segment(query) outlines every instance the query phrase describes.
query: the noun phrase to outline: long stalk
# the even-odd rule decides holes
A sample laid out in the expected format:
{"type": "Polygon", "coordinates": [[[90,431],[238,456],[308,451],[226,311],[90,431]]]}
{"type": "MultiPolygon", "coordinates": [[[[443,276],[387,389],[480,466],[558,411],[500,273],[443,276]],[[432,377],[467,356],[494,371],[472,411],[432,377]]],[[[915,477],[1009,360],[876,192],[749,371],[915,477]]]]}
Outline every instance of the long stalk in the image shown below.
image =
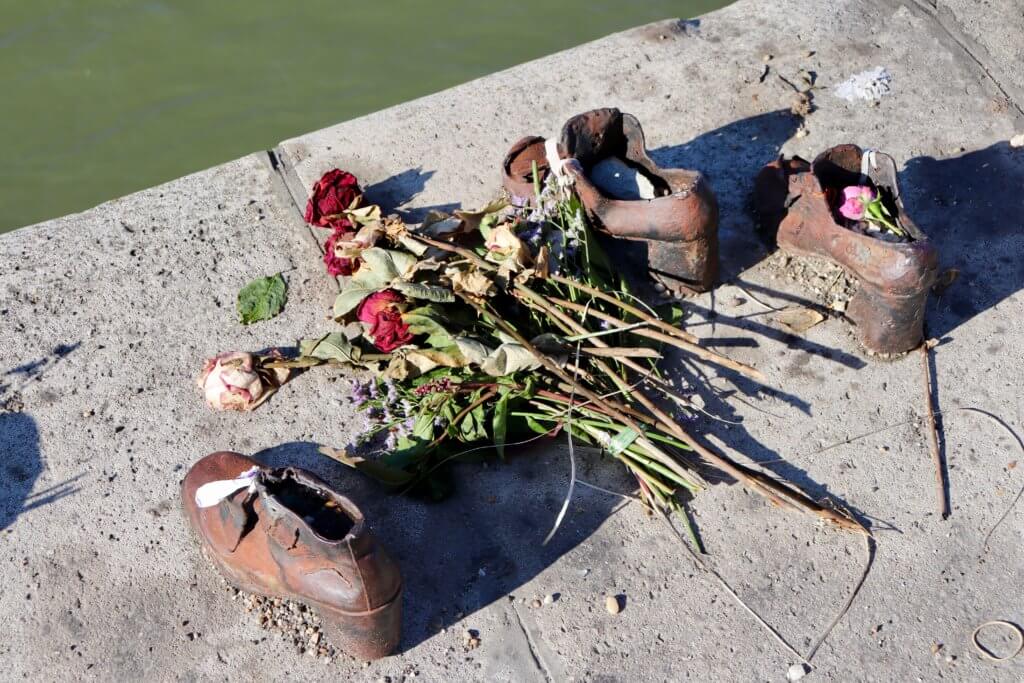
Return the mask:
{"type": "MultiPolygon", "coordinates": [[[[639,328],[628,331],[632,334],[665,343],[690,353],[708,362],[722,366],[762,383],[766,382],[765,376],[757,369],[721,355],[681,338],[654,330],[639,328]]],[[[601,311],[557,297],[548,297],[549,301],[559,306],[591,316],[620,327],[625,327],[627,323],[601,311]]]]}
{"type": "MultiPolygon", "coordinates": [[[[772,503],[785,509],[808,513],[843,529],[869,535],[868,530],[850,517],[819,505],[798,489],[783,485],[767,476],[711,451],[684,431],[676,422],[672,432],[686,442],[707,462],[730,475],[751,490],[765,497],[772,503]]],[[[456,294],[479,313],[491,317],[502,330],[533,355],[543,367],[564,382],[575,384],[572,379],[555,363],[509,325],[479,304],[460,293],[456,294]]],[[[639,435],[644,433],[634,420],[615,408],[607,401],[585,386],[577,386],[579,393],[607,411],[610,416],[620,421],[639,435]]],[[[659,449],[646,437],[638,436],[637,443],[663,464],[683,470],[679,463],[659,449]]],[[[685,471],[680,471],[681,476],[685,476],[685,471]]]]}
{"type": "Polygon", "coordinates": [[[554,281],[580,290],[600,299],[613,304],[630,314],[662,329],[667,333],[695,344],[698,342],[698,338],[691,334],[675,327],[639,308],[631,305],[612,295],[599,289],[556,274],[548,275],[554,281]]]}

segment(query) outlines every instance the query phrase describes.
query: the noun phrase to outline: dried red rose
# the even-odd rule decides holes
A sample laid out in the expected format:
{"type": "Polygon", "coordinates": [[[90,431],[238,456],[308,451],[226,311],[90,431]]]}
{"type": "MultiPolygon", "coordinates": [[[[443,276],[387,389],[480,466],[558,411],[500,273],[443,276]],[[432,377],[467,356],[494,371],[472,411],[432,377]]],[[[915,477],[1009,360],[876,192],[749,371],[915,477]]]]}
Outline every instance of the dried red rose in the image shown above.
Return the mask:
{"type": "Polygon", "coordinates": [[[325,250],[323,258],[328,273],[333,276],[350,276],[358,267],[358,260],[353,258],[337,256],[337,245],[338,241],[347,241],[354,233],[343,228],[337,228],[327,240],[325,244],[325,250]]]}
{"type": "Polygon", "coordinates": [[[362,226],[356,233],[345,229],[336,229],[328,239],[325,245],[324,261],[328,271],[333,276],[343,275],[347,276],[357,271],[361,262],[361,255],[363,251],[374,246],[376,242],[384,232],[376,222],[362,226]]]}
{"type": "Polygon", "coordinates": [[[363,194],[354,175],[337,169],[333,169],[324,174],[314,185],[311,196],[308,201],[304,217],[307,223],[321,227],[328,227],[336,229],[352,227],[352,223],[341,213],[356,207],[363,194]]]}
{"type": "Polygon", "coordinates": [[[380,351],[388,353],[412,341],[412,335],[408,325],[402,321],[400,305],[405,303],[404,297],[395,290],[387,289],[375,293],[369,296],[361,302],[356,311],[357,319],[369,325],[369,331],[375,345],[380,351]]]}

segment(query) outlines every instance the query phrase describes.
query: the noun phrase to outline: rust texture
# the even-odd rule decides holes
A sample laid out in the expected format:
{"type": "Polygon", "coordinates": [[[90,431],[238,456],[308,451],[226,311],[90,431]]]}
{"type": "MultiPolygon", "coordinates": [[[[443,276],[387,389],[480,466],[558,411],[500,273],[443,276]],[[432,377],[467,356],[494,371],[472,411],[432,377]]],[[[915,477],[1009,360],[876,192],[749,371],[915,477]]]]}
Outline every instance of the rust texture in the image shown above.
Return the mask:
{"type": "Polygon", "coordinates": [[[402,582],[397,565],[371,535],[360,508],[311,473],[295,468],[261,469],[254,482],[255,491],[240,490],[211,508],[198,508],[194,492],[205,482],[235,478],[258,462],[234,452],[217,452],[203,458],[190,469],[182,484],[183,508],[209,558],[229,582],[241,590],[273,597],[292,599],[308,604],[321,614],[327,635],[336,647],[362,660],[378,659],[394,651],[400,640],[402,582]],[[325,537],[322,529],[313,529],[301,512],[293,509],[294,500],[275,493],[283,484],[291,487],[306,498],[327,501],[329,506],[342,512],[352,524],[343,538],[325,537]]]}
{"type": "Polygon", "coordinates": [[[847,186],[861,184],[861,162],[863,151],[855,145],[841,145],[825,151],[809,164],[801,158],[781,159],[766,166],[756,178],[755,204],[761,219],[761,229],[787,253],[824,258],[842,267],[859,282],[859,286],[847,309],[847,316],[855,323],[860,341],[871,352],[889,354],[910,351],[921,343],[927,296],[937,274],[938,254],[933,244],[905,212],[897,182],[895,164],[887,155],[877,154],[879,165],[867,174],[889,205],[895,207],[900,224],[912,238],[909,242],[888,242],[844,227],[838,223],[829,199],[847,186]]]}
{"type": "MultiPolygon", "coordinates": [[[[685,169],[662,169],[648,156],[643,132],[637,118],[612,107],[583,113],[569,119],[563,127],[559,139],[559,155],[579,162],[566,167],[575,177],[576,190],[596,228],[614,237],[645,243],[649,272],[659,282],[678,293],[709,290],[714,286],[718,273],[718,204],[708,182],[699,172],[685,169]],[[589,172],[596,163],[614,156],[640,171],[654,185],[656,197],[648,199],[618,199],[608,196],[590,181],[589,172]]],[[[549,171],[542,137],[525,137],[516,143],[502,162],[503,184],[510,194],[529,200],[534,196],[532,167],[535,162],[543,180],[549,171]]]]}

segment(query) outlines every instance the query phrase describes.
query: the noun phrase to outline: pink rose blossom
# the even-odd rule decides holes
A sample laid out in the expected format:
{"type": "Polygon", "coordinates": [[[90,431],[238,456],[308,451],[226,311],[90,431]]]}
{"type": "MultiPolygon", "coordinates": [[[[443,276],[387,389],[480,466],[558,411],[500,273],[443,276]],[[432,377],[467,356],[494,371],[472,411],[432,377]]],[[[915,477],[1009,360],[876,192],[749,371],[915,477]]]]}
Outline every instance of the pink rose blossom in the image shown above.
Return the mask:
{"type": "Polygon", "coordinates": [[[875,199],[875,193],[873,189],[867,186],[848,186],[843,191],[843,195],[844,203],[840,206],[839,211],[844,217],[853,220],[863,220],[867,205],[875,199]]]}

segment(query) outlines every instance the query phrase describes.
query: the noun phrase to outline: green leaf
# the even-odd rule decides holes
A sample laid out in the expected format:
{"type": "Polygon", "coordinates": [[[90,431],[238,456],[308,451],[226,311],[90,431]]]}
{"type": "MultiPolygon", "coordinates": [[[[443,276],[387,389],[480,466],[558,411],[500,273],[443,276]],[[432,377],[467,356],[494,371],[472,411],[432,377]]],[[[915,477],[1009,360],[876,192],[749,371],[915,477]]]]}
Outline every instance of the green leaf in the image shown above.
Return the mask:
{"type": "Polygon", "coordinates": [[[349,286],[338,295],[335,300],[333,311],[335,319],[339,320],[356,308],[368,296],[378,290],[363,287],[350,281],[349,286]]]}
{"type": "Polygon", "coordinates": [[[501,391],[501,395],[495,406],[492,424],[494,439],[494,444],[499,456],[504,459],[508,420],[510,395],[507,389],[501,391]]]}
{"type": "Polygon", "coordinates": [[[548,434],[552,429],[552,427],[545,426],[533,417],[529,416],[525,416],[525,421],[528,427],[534,432],[538,434],[548,434]]]}
{"type": "Polygon", "coordinates": [[[263,320],[273,318],[281,312],[287,300],[286,283],[280,272],[271,277],[265,277],[254,280],[249,283],[239,291],[237,299],[237,308],[241,323],[246,325],[263,320]]]}
{"type": "Polygon", "coordinates": [[[439,323],[430,316],[416,312],[424,309],[415,309],[402,314],[402,321],[409,326],[412,335],[427,335],[425,342],[429,347],[440,348],[456,345],[452,335],[439,323]]]}
{"type": "Polygon", "coordinates": [[[487,435],[485,424],[486,415],[484,406],[482,404],[477,406],[464,417],[458,426],[459,430],[459,438],[465,442],[471,442],[485,439],[487,435]]]}
{"type": "Polygon", "coordinates": [[[392,287],[402,293],[412,298],[430,301],[440,303],[449,303],[454,301],[455,297],[452,291],[444,287],[402,280],[393,282],[392,287]]]}
{"type": "Polygon", "coordinates": [[[638,437],[638,433],[630,428],[624,426],[610,441],[607,450],[610,455],[617,455],[630,446],[638,437]]]}
{"type": "Polygon", "coordinates": [[[343,333],[335,332],[316,339],[306,339],[299,342],[300,355],[326,360],[336,360],[348,363],[354,363],[358,362],[361,354],[360,350],[352,346],[349,340],[343,333]]]}

